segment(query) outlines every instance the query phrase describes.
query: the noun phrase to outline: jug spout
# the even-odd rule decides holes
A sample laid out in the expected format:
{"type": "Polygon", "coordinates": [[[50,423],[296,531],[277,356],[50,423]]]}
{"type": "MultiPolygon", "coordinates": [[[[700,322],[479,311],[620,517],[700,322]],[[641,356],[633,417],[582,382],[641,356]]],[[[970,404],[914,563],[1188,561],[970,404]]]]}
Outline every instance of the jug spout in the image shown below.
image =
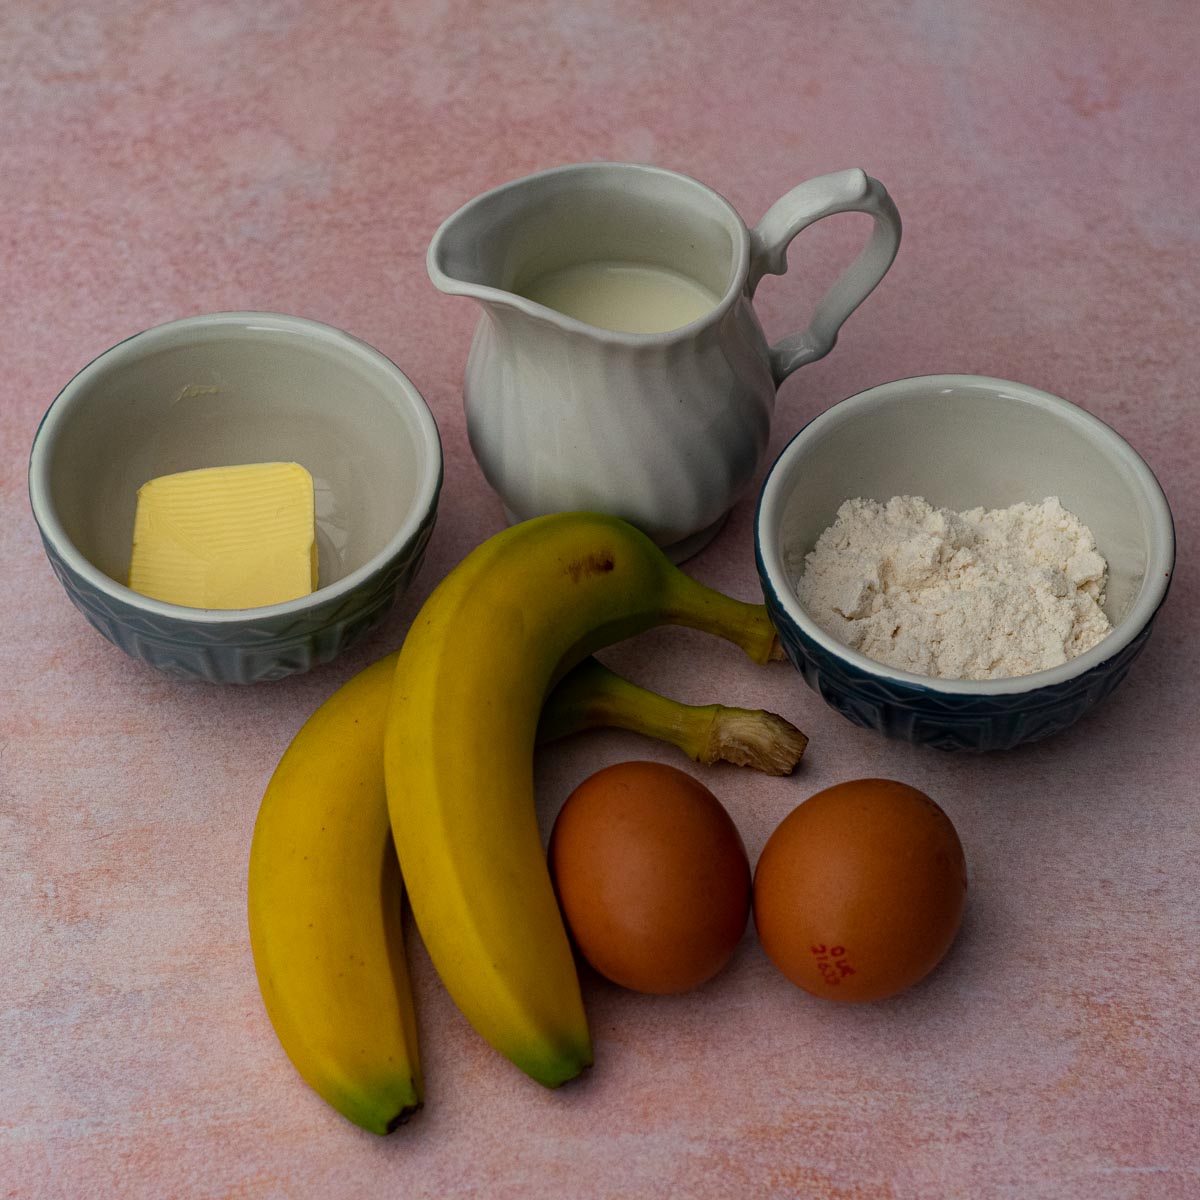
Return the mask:
{"type": "Polygon", "coordinates": [[[510,184],[475,198],[444,220],[431,240],[427,253],[427,269],[432,282],[444,294],[469,296],[487,305],[496,304],[521,306],[515,291],[518,276],[527,261],[530,240],[528,215],[524,196],[510,184]]]}
{"type": "Polygon", "coordinates": [[[477,296],[481,289],[492,290],[495,286],[495,266],[490,260],[488,240],[479,236],[470,217],[460,211],[445,220],[435,233],[427,252],[427,270],[433,284],[442,292],[451,295],[477,296]]]}

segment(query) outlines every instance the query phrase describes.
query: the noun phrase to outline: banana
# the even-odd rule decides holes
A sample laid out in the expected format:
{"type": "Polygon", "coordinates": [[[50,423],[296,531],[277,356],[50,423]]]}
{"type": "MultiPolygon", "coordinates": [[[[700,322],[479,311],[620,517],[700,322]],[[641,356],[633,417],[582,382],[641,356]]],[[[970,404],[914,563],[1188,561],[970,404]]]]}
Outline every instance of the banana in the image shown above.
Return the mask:
{"type": "Polygon", "coordinates": [[[533,803],[533,751],[540,710],[550,687],[566,670],[600,647],[661,623],[680,623],[731,638],[760,663],[778,655],[775,633],[764,608],[733,600],[687,577],[643,534],[621,520],[588,512],[541,517],[512,526],[481,544],[438,585],[415,618],[400,652],[386,722],[385,777],[392,829],[414,917],[433,962],[459,1009],[488,1042],[534,1079],[550,1088],[563,1084],[591,1064],[592,1048],[572,952],[551,885],[533,803]]]}
{"type": "MultiPolygon", "coordinates": [[[[324,703],[295,736],[267,787],[255,828],[250,855],[248,905],[251,942],[261,992],[277,1035],[300,1074],[319,1095],[350,1120],[377,1134],[389,1133],[421,1107],[423,1094],[414,1011],[401,927],[402,886],[388,819],[382,753],[386,711],[398,654],[393,653],[355,676],[324,703]]],[[[679,704],[632,684],[589,658],[563,679],[547,702],[537,737],[542,742],[606,724],[662,737],[701,761],[714,762],[727,747],[734,758],[772,773],[799,760],[806,738],[780,717],[749,710],[679,704]],[[747,733],[731,740],[719,732],[725,722],[747,733]],[[747,758],[738,747],[753,747],[747,758]]]]}
{"type": "Polygon", "coordinates": [[[266,789],[254,830],[248,872],[248,910],[251,944],[261,993],[278,1038],[299,1073],[320,1096],[355,1124],[378,1134],[389,1133],[421,1107],[423,1092],[415,1017],[401,928],[401,878],[391,838],[384,792],[382,749],[384,721],[396,660],[394,653],[354,677],[315,711],[286,750],[266,789]]]}

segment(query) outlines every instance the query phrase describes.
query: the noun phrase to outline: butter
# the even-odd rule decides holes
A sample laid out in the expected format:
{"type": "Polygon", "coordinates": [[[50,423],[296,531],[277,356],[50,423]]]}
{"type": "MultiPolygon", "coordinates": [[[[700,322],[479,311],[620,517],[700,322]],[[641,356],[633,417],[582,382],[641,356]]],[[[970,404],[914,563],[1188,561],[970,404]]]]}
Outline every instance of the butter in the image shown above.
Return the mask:
{"type": "Polygon", "coordinates": [[[318,576],[313,482],[308,470],[296,463],[278,462],[198,469],[154,478],[138,490],[128,587],[144,595],[178,605],[210,609],[250,608],[283,602],[309,594],[316,588],[318,576]]]}

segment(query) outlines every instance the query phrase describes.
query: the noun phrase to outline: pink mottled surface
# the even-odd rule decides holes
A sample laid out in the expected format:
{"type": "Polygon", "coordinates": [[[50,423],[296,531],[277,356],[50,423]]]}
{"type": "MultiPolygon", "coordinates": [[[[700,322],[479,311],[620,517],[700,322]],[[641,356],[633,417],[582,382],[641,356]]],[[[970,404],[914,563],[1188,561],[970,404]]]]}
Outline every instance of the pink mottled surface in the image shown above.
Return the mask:
{"type": "MultiPolygon", "coordinates": [[[[198,3],[8,1],[0,10],[0,280],[5,326],[0,402],[5,610],[0,776],[0,1191],[6,1197],[477,1197],[1172,1198],[1200,1196],[1200,864],[1195,711],[1200,707],[1197,408],[1200,247],[1200,20],[1188,0],[884,0],[855,4],[547,0],[198,3]],[[421,597],[502,518],[467,449],[458,390],[475,308],[433,291],[422,258],[438,220],[482,189],[538,168],[592,157],[651,161],[696,175],[727,195],[751,222],[795,182],[853,164],[885,180],[905,217],[905,240],[892,273],[847,327],[835,353],[790,379],[780,394],[772,451],[827,404],[886,378],[960,370],[1020,379],[1073,399],[1115,426],[1147,457],[1174,505],[1180,568],[1151,645],[1118,693],[1066,737],[982,761],[893,745],[836,717],[787,668],[755,670],[729,648],[677,630],[647,635],[608,660],[681,697],[760,705],[791,715],[813,738],[798,777],[772,781],[730,768],[706,776],[738,821],[752,858],[791,806],[828,783],[875,773],[926,788],[959,825],[973,882],[966,926],[944,967],[908,995],[870,1008],[836,1008],[799,993],[772,969],[749,930],[730,968],[699,992],[674,999],[638,997],[586,977],[598,1066],[559,1094],[542,1091],[484,1045],[453,1008],[419,945],[412,952],[429,1088],[427,1110],[386,1141],[355,1130],[306,1089],[278,1046],[257,993],[246,930],[244,880],[256,806],[275,761],[305,716],[355,670],[400,641],[421,597]],[[25,497],[25,455],[42,411],[74,371],[121,337],[180,315],[230,308],[270,308],[348,328],[402,364],[435,409],[448,457],[442,513],[418,589],[374,639],[337,664],[290,682],[238,691],[172,682],[110,648],[69,605],[44,561],[25,497]]],[[[792,248],[793,273],[759,293],[768,332],[787,332],[859,241],[862,218],[827,221],[792,248]]],[[[583,774],[624,757],[678,758],[633,736],[595,735],[544,752],[537,772],[544,823],[583,774]]],[[[691,572],[748,599],[755,597],[749,496],[691,572]]]]}

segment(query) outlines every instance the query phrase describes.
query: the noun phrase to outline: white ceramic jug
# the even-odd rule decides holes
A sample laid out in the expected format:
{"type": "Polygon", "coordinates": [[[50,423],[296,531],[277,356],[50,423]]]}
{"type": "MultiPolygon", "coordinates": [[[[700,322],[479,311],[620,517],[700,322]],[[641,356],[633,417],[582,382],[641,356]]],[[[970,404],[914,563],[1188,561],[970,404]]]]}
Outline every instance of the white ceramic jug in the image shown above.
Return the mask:
{"type": "MultiPolygon", "coordinates": [[[[723,197],[687,176],[651,166],[596,162],[554,168],[502,185],[472,200],[441,224],[428,249],[428,273],[440,291],[475,298],[484,308],[469,354],[464,383],[468,433],[473,452],[511,520],[583,508],[616,514],[640,526],[678,562],[707,544],[763,463],[777,386],[794,370],[829,353],[845,320],[881,280],[895,257],[901,234],[901,218],[882,184],[856,169],[815,178],[788,192],[751,231],[723,197]],[[847,210],[869,213],[876,222],[867,245],[822,299],[806,329],[769,347],[750,301],[763,275],[785,273],[787,247],[798,232],[822,217],[847,210]],[[535,300],[540,280],[589,278],[596,264],[679,284],[702,298],[698,316],[677,328],[642,333],[637,320],[623,321],[620,298],[606,328],[535,300]]],[[[630,292],[629,317],[640,316],[645,292],[630,292]]]]}

